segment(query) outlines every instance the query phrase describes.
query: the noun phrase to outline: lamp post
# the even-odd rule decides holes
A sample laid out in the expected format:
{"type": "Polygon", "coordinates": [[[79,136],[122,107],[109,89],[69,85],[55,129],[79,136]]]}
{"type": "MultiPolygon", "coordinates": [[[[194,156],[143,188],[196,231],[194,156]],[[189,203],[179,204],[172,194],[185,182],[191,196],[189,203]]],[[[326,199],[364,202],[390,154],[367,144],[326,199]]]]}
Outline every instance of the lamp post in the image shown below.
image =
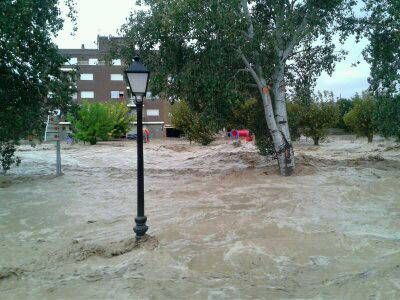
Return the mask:
{"type": "Polygon", "coordinates": [[[144,65],[140,61],[139,57],[136,56],[125,73],[131,92],[135,99],[137,114],[137,215],[135,219],[136,226],[134,230],[137,240],[144,236],[149,227],[146,224],[147,218],[144,214],[144,178],[143,155],[143,128],[142,117],[143,99],[146,95],[149,77],[150,73],[144,65]]]}

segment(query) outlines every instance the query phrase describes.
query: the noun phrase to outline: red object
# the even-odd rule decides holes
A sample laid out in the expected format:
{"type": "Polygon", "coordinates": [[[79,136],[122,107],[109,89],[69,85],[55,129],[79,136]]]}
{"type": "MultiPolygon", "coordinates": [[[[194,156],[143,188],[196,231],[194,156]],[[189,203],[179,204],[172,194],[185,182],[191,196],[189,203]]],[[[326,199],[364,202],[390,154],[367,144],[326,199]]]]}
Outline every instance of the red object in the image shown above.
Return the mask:
{"type": "Polygon", "coordinates": [[[146,128],[143,129],[144,137],[144,142],[147,142],[145,143],[149,142],[150,131],[146,128]]]}
{"type": "Polygon", "coordinates": [[[238,132],[239,137],[250,137],[250,133],[249,130],[245,129],[240,130],[236,131],[238,132]]]}
{"type": "Polygon", "coordinates": [[[232,138],[236,139],[238,136],[238,130],[232,130],[231,133],[231,138],[232,138]]]}
{"type": "Polygon", "coordinates": [[[246,137],[245,138],[246,143],[247,142],[251,142],[253,140],[252,136],[248,136],[246,137]]]}

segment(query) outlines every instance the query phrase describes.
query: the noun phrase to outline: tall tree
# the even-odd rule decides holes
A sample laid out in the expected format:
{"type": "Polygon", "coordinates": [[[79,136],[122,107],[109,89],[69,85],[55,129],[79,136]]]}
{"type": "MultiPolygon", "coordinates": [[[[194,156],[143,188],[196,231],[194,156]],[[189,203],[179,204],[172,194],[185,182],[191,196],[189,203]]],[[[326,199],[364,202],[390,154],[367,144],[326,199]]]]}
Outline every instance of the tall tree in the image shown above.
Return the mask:
{"type": "Polygon", "coordinates": [[[361,30],[369,40],[369,44],[363,52],[366,60],[370,65],[371,72],[369,77],[370,89],[376,98],[375,123],[380,134],[387,137],[393,136],[400,140],[400,37],[400,1],[396,0],[365,0],[365,16],[363,19],[361,30]]]}
{"type": "Polygon", "coordinates": [[[239,49],[240,55],[247,69],[256,83],[264,105],[266,120],[273,139],[280,169],[282,175],[290,175],[294,169],[294,156],[287,117],[286,104],[286,74],[293,70],[288,62],[292,61],[294,67],[306,58],[310,63],[314,58],[311,53],[321,55],[322,67],[315,70],[320,72],[324,68],[331,70],[335,60],[333,38],[334,33],[341,33],[343,38],[351,27],[354,18],[352,8],[356,2],[350,0],[316,1],[312,0],[306,1],[287,0],[269,1],[263,0],[253,1],[241,0],[241,6],[248,25],[246,35],[251,50],[246,52],[239,49]],[[270,61],[262,61],[267,51],[270,61]],[[249,3],[253,5],[253,9],[249,9],[249,3]],[[269,68],[271,72],[266,72],[269,68]]]}
{"type": "MultiPolygon", "coordinates": [[[[52,39],[62,27],[63,22],[58,5],[59,0],[1,0],[0,5],[0,146],[14,143],[30,134],[38,133],[42,130],[44,120],[49,110],[56,108],[67,110],[73,89],[73,85],[69,74],[65,73],[60,69],[65,60],[58,52],[57,48],[52,39]]],[[[70,16],[74,19],[73,0],[64,0],[70,8],[70,16]]]]}
{"type": "Polygon", "coordinates": [[[392,95],[400,93],[400,1],[396,0],[365,0],[365,15],[361,23],[362,30],[369,41],[369,44],[363,52],[365,60],[370,64],[371,71],[369,81],[372,91],[378,94],[392,95]]]}
{"type": "Polygon", "coordinates": [[[306,1],[286,0],[269,1],[263,0],[231,0],[227,1],[211,0],[189,0],[185,1],[173,0],[147,0],[148,10],[133,15],[121,31],[126,35],[130,50],[135,46],[141,54],[154,69],[156,75],[151,83],[168,93],[173,92],[176,96],[188,100],[191,107],[203,112],[213,120],[227,112],[233,101],[241,101],[250,95],[262,100],[265,117],[274,145],[282,175],[290,175],[294,168],[294,155],[287,121],[286,102],[286,89],[294,82],[304,80],[311,86],[315,77],[323,70],[331,71],[335,62],[341,54],[334,51],[333,35],[339,32],[344,36],[352,26],[354,19],[352,10],[355,0],[306,1]],[[306,60],[310,63],[301,65],[306,60]]]}

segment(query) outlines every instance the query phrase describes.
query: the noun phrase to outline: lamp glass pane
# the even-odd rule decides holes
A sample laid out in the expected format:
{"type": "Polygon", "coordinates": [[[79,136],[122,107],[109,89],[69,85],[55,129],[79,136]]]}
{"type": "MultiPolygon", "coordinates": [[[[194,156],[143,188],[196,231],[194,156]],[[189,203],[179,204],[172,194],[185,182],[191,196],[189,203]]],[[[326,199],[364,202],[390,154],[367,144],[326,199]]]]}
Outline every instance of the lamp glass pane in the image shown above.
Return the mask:
{"type": "Polygon", "coordinates": [[[148,73],[129,73],[127,74],[132,90],[132,92],[133,94],[140,93],[144,94],[146,92],[146,88],[147,84],[148,73]]]}

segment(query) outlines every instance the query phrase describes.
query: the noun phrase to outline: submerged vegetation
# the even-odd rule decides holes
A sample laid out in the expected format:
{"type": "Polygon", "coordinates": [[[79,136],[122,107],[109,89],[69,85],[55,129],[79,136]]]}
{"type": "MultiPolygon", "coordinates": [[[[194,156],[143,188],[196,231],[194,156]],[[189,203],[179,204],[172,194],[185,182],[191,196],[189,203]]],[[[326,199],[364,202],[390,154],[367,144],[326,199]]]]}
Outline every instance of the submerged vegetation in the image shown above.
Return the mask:
{"type": "Polygon", "coordinates": [[[77,139],[94,145],[100,140],[106,141],[112,138],[119,138],[125,135],[131,127],[134,120],[133,116],[129,115],[127,107],[125,103],[114,103],[84,102],[78,110],[75,116],[69,114],[69,120],[72,123],[74,131],[74,137],[77,139]]]}

